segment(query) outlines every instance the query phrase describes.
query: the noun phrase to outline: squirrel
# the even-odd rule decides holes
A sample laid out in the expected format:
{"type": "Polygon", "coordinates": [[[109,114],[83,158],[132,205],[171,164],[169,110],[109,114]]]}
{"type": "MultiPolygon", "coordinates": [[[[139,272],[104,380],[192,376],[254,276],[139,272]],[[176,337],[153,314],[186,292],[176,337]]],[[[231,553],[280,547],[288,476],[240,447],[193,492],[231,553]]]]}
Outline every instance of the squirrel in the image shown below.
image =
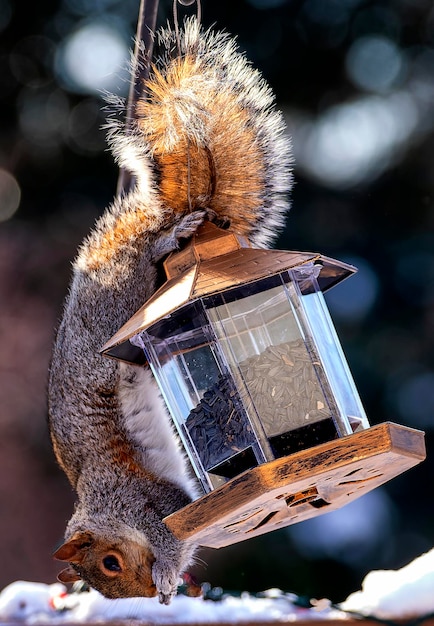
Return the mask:
{"type": "Polygon", "coordinates": [[[197,546],[174,538],[162,519],[199,496],[162,399],[148,367],[130,365],[100,356],[99,349],[157,289],[159,261],[190,237],[206,218],[247,237],[256,247],[267,247],[283,227],[292,183],[290,142],[271,89],[228,34],[203,29],[195,18],[188,18],[179,32],[167,27],[157,32],[162,53],[152,66],[135,109],[131,129],[120,119],[126,103],[113,98],[115,115],[107,121],[108,142],[116,162],[134,176],[135,187],[115,198],[82,244],[73,265],[73,275],[53,349],[48,386],[49,427],[53,450],[78,497],[73,515],[67,525],[63,544],[54,552],[54,558],[69,564],[58,576],[63,583],[82,580],[109,598],[158,596],[161,603],[170,604],[182,572],[192,564],[197,546]]]}

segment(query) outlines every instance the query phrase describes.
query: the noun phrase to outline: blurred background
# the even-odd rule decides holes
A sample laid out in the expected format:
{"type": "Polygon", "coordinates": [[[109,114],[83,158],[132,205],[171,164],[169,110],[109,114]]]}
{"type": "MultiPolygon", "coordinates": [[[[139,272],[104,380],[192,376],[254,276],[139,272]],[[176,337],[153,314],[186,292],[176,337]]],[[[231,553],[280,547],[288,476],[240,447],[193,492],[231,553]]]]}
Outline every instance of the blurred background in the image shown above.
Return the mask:
{"type": "MultiPolygon", "coordinates": [[[[237,35],[240,46],[273,87],[292,136],[296,161],[292,211],[276,247],[320,252],[355,264],[360,272],[326,297],[371,425],[388,420],[425,430],[428,458],[423,464],[343,509],[233,547],[200,554],[206,564],[195,567],[196,578],[227,589],[255,591],[276,587],[311,597],[343,600],[371,569],[400,567],[434,545],[433,461],[434,391],[434,12],[432,0],[202,0],[202,21],[237,35]]],[[[74,494],[53,459],[46,427],[46,381],[52,343],[70,276],[70,264],[80,241],[115,194],[118,173],[105,144],[102,90],[126,94],[129,80],[124,68],[136,27],[139,0],[0,0],[0,547],[2,558],[0,588],[17,579],[53,582],[60,567],[50,558],[73,508],[74,494]]],[[[160,0],[159,25],[171,18],[171,0],[160,0]]]]}

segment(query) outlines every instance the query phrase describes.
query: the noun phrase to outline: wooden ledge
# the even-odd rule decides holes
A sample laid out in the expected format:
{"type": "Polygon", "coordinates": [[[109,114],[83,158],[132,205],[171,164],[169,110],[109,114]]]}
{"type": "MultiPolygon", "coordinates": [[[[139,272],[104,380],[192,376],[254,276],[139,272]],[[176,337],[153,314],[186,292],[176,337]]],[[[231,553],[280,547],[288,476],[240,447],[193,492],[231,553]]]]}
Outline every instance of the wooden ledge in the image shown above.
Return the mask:
{"type": "Polygon", "coordinates": [[[342,438],[310,448],[256,467],[236,477],[215,490],[169,516],[164,521],[177,538],[184,540],[191,540],[202,546],[219,548],[293,524],[336,509],[381,485],[421,462],[426,456],[423,432],[388,422],[342,438]]]}

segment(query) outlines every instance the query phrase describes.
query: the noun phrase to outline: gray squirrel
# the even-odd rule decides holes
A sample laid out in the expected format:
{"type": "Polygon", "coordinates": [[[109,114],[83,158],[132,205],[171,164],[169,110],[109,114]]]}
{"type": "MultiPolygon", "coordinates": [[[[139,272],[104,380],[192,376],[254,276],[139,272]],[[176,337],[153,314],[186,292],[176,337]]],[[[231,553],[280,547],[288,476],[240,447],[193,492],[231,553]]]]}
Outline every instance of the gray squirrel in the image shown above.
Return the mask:
{"type": "MultiPolygon", "coordinates": [[[[83,580],[109,598],[158,595],[160,602],[168,604],[176,591],[181,573],[193,563],[196,546],[176,539],[161,520],[198,496],[164,404],[149,369],[117,362],[100,356],[99,349],[157,289],[158,262],[191,236],[206,218],[247,237],[257,247],[267,247],[280,231],[289,205],[288,194],[292,185],[290,140],[285,134],[282,114],[275,109],[274,94],[227,34],[202,29],[195,18],[187,20],[179,34],[168,28],[157,33],[163,52],[154,65],[135,109],[133,127],[127,131],[119,116],[108,121],[108,141],[116,162],[135,176],[135,187],[112,202],[83,243],[73,265],[73,276],[52,355],[49,380],[49,428],[55,454],[79,498],[65,533],[64,543],[54,552],[54,557],[69,564],[58,575],[62,582],[83,580]]],[[[126,104],[119,101],[115,107],[122,112],[126,104]]]]}

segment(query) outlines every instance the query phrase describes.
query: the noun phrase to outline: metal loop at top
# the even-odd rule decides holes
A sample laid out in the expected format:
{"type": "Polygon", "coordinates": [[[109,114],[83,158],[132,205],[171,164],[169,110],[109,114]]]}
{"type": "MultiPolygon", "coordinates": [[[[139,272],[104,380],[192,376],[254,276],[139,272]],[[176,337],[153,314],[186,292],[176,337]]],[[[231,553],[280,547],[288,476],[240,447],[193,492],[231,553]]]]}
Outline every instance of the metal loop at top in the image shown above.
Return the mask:
{"type": "Polygon", "coordinates": [[[201,0],[173,0],[173,13],[174,27],[176,39],[177,43],[178,55],[181,55],[181,47],[179,31],[178,10],[178,3],[184,6],[192,6],[196,1],[197,7],[197,11],[196,15],[198,24],[202,23],[201,22],[201,0]]]}

